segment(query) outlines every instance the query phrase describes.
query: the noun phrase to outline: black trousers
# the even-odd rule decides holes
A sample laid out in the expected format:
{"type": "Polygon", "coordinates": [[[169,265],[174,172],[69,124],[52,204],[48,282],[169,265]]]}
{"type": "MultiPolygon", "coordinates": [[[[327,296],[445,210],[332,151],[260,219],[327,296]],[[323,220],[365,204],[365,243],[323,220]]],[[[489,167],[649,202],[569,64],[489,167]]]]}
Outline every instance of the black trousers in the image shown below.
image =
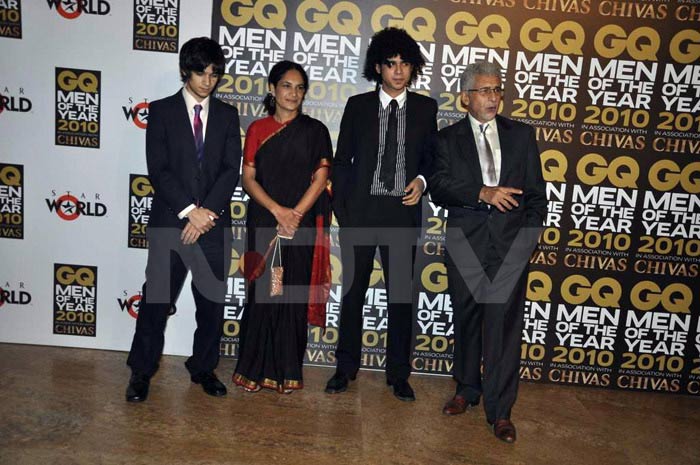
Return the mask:
{"type": "Polygon", "coordinates": [[[490,424],[500,419],[509,419],[517,394],[519,376],[521,333],[523,322],[523,309],[528,271],[526,263],[505,263],[490,244],[488,245],[482,262],[473,256],[465,258],[464,248],[470,246],[463,235],[459,238],[452,237],[448,228],[446,263],[449,292],[452,301],[455,335],[453,376],[457,382],[456,394],[461,395],[471,402],[478,402],[482,393],[487,420],[490,424]],[[480,370],[483,356],[483,378],[480,370]]]}
{"type": "Polygon", "coordinates": [[[338,347],[336,351],[337,371],[353,376],[360,369],[363,317],[363,308],[377,246],[380,254],[387,292],[387,307],[388,315],[386,373],[387,378],[390,382],[408,378],[411,370],[410,357],[412,351],[413,309],[412,303],[413,289],[412,282],[417,232],[413,215],[414,209],[401,205],[401,198],[394,197],[372,196],[360,213],[352,216],[350,225],[342,225],[340,229],[340,241],[343,269],[343,287],[344,293],[341,310],[338,347]]]}
{"type": "Polygon", "coordinates": [[[142,298],[131,348],[127,362],[133,372],[150,377],[157,371],[164,344],[164,333],[170,308],[175,304],[189,269],[192,273],[192,291],[196,307],[195,316],[197,329],[194,334],[192,354],[186,362],[186,367],[192,376],[213,371],[218,364],[220,343],[223,327],[223,311],[227,277],[231,253],[230,228],[216,229],[206,233],[213,235],[208,237],[203,236],[193,245],[186,246],[181,243],[180,236],[181,231],[177,228],[154,228],[148,230],[149,248],[145,282],[142,291],[142,298]]]}

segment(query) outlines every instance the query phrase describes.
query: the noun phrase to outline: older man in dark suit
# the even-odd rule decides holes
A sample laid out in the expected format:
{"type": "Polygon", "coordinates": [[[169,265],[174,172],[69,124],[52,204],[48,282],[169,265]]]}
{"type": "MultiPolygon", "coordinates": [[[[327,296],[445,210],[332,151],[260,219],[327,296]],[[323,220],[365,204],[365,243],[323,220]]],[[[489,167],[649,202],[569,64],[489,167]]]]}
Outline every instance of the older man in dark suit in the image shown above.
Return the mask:
{"type": "Polygon", "coordinates": [[[349,380],[354,380],[360,364],[362,329],[362,310],[372,268],[375,251],[379,247],[388,295],[388,330],[386,372],[387,383],[393,387],[394,395],[401,400],[412,401],[415,395],[409,383],[413,317],[411,301],[413,253],[420,223],[420,204],[431,165],[437,128],[436,121],[437,105],[434,99],[406,90],[421,72],[425,62],[417,43],[403,29],[387,28],[374,35],[367,53],[364,69],[364,77],[377,83],[377,90],[349,98],[342,118],[332,174],[334,211],[340,226],[340,238],[344,272],[343,283],[344,296],[342,301],[336,374],[327,382],[326,393],[345,392],[349,380]]]}
{"type": "Polygon", "coordinates": [[[433,175],[430,179],[432,201],[449,209],[446,248],[446,263],[455,324],[454,377],[457,382],[456,394],[444,405],[443,412],[449,415],[459,414],[477,405],[483,393],[487,420],[498,438],[507,442],[515,442],[517,430],[509,418],[517,393],[523,308],[529,258],[541,230],[547,203],[538,148],[533,127],[497,115],[503,94],[500,67],[487,61],[468,65],[461,79],[461,98],[469,116],[439,132],[433,175]],[[483,378],[480,370],[483,354],[483,378]]]}
{"type": "Polygon", "coordinates": [[[213,396],[226,395],[226,389],[213,372],[219,360],[219,344],[223,326],[223,302],[225,295],[225,284],[230,258],[230,198],[238,181],[241,153],[240,128],[237,110],[211,96],[224,70],[224,57],[220,45],[207,37],[190,39],[182,46],[179,59],[183,88],[172,96],[150,103],[146,140],[146,153],[149,177],[154,188],[154,197],[148,227],[149,248],[146,275],[139,315],[128,361],[132,374],[126,393],[126,401],[138,403],[147,399],[150,377],[156,372],[164,343],[164,332],[168,313],[176,300],[189,268],[193,277],[192,291],[196,306],[196,323],[192,355],[185,363],[193,382],[201,385],[206,393],[213,396]]]}

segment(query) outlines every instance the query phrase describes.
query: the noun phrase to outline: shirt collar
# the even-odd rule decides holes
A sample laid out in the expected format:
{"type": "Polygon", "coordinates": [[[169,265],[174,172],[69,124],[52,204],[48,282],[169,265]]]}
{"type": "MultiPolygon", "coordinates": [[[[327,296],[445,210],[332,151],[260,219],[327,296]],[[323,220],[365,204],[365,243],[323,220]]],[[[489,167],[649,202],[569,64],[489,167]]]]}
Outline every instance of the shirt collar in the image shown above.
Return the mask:
{"type": "Polygon", "coordinates": [[[187,88],[183,86],[182,93],[184,99],[188,110],[188,114],[192,114],[194,110],[193,110],[195,105],[198,104],[202,105],[202,112],[208,113],[208,111],[210,100],[210,96],[207,96],[203,101],[199,102],[191,95],[187,88]]]}
{"type": "Polygon", "coordinates": [[[390,103],[392,99],[396,100],[399,108],[403,107],[407,99],[407,90],[405,87],[402,92],[402,93],[395,97],[392,97],[385,92],[380,85],[379,92],[379,96],[382,108],[386,108],[390,103]]]}
{"type": "Polygon", "coordinates": [[[496,125],[495,118],[485,123],[481,123],[470,114],[468,112],[468,116],[473,132],[476,134],[480,134],[481,130],[480,131],[480,126],[483,124],[488,124],[491,130],[496,131],[497,131],[497,127],[496,125]]]}

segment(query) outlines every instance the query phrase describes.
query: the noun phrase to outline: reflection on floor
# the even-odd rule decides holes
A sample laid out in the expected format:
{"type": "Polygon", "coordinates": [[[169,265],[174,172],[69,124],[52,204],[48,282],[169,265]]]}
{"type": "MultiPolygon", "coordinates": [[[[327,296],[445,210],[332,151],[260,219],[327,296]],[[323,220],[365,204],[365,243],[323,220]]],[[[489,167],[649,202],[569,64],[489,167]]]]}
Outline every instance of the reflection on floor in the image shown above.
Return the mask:
{"type": "Polygon", "coordinates": [[[453,382],[446,377],[412,376],[411,381],[417,396],[417,402],[398,402],[385,384],[383,373],[362,371],[346,393],[335,395],[322,393],[326,379],[332,375],[331,368],[305,368],[305,389],[287,396],[265,391],[249,395],[231,386],[230,379],[235,361],[223,358],[217,372],[230,389],[227,397],[210,398],[196,385],[191,384],[181,357],[164,356],[158,374],[152,379],[150,397],[144,404],[127,404],[123,397],[129,373],[123,352],[0,344],[0,465],[73,465],[146,464],[150,465],[287,464],[417,464],[539,464],[631,464],[700,464],[700,400],[693,397],[522,383],[513,418],[518,430],[518,441],[513,445],[498,442],[487,427],[482,408],[452,418],[441,415],[441,407],[453,392],[453,382]]]}

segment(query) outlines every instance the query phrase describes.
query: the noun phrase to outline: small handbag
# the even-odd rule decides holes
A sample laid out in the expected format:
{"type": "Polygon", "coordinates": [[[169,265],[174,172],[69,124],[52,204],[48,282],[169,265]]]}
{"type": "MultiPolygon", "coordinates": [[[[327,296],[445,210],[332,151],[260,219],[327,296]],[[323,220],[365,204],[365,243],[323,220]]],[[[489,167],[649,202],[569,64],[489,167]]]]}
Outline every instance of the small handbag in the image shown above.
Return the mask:
{"type": "Polygon", "coordinates": [[[279,296],[283,295],[283,274],[284,270],[282,265],[281,246],[281,239],[277,237],[272,259],[271,264],[270,292],[270,296],[279,296]],[[275,257],[279,255],[279,265],[275,267],[275,257]]]}

